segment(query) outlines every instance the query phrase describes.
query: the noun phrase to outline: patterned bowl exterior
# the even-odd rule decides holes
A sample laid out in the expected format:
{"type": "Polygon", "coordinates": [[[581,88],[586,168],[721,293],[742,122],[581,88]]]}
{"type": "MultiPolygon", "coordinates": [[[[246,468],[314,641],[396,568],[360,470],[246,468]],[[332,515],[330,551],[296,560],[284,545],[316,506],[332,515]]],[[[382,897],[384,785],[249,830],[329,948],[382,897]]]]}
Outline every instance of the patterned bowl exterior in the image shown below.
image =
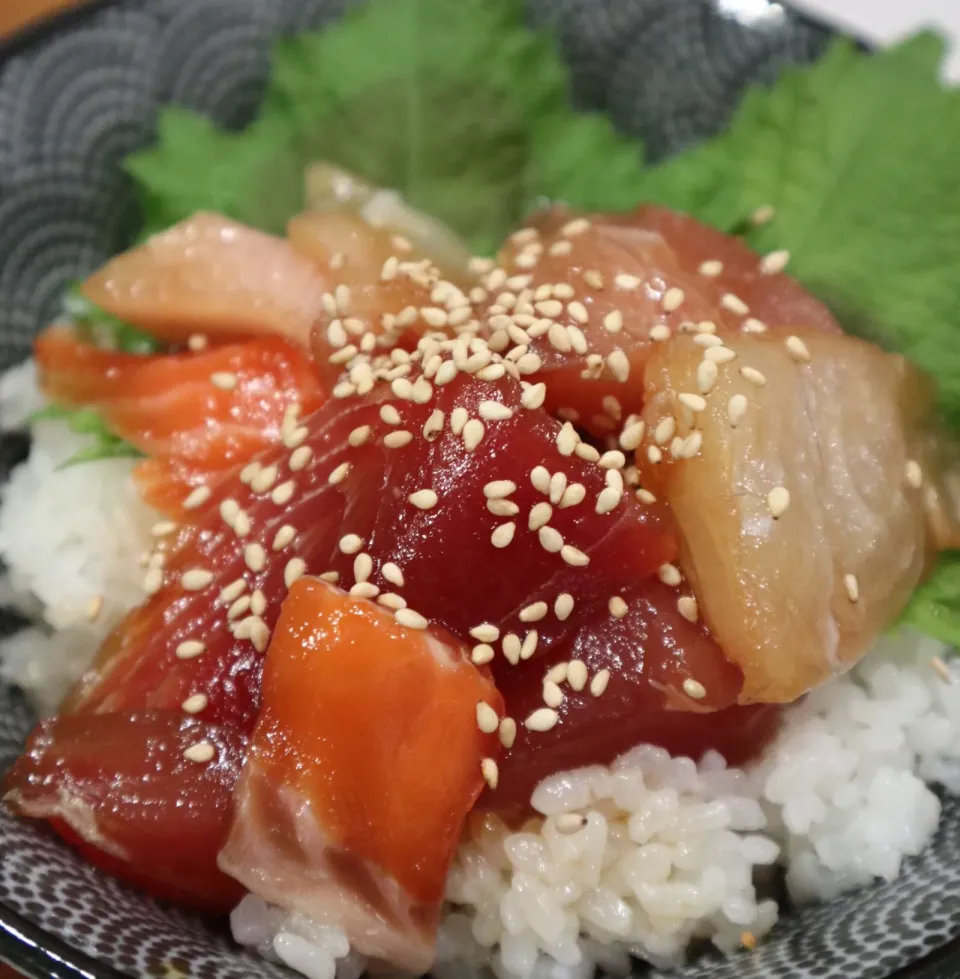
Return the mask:
{"type": "MultiPolygon", "coordinates": [[[[278,36],[318,26],[339,14],[348,0],[132,0],[101,4],[15,42],[0,63],[0,288],[0,369],[27,355],[33,333],[55,312],[65,282],[89,271],[129,241],[139,221],[132,189],[117,165],[125,154],[151,142],[158,106],[172,101],[200,110],[225,125],[240,126],[252,116],[263,90],[271,41],[278,36]]],[[[622,130],[643,136],[654,155],[666,155],[723,127],[747,83],[772,81],[785,65],[814,59],[829,41],[830,31],[766,0],[531,0],[531,18],[556,26],[574,76],[577,104],[607,111],[622,130]]],[[[42,828],[17,821],[0,807],[0,955],[34,977],[189,976],[193,979],[284,979],[289,973],[234,946],[224,928],[159,904],[97,873],[42,828]]],[[[960,802],[948,800],[937,841],[896,881],[788,917],[761,949],[726,960],[709,955],[681,972],[690,979],[873,979],[893,975],[932,979],[960,976],[960,802]]],[[[13,690],[0,688],[0,772],[13,760],[32,721],[29,712],[13,690]]],[[[0,446],[0,480],[23,452],[22,440],[0,446]]]]}

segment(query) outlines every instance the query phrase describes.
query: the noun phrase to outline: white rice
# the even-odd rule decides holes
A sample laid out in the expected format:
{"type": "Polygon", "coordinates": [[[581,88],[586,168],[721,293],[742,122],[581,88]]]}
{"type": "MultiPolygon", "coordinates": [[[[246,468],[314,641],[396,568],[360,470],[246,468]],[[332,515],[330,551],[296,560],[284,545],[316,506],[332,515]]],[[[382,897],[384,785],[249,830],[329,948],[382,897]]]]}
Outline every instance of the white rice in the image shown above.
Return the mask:
{"type": "MultiPolygon", "coordinates": [[[[774,864],[781,863],[794,901],[822,900],[875,880],[896,878],[904,858],[922,851],[936,831],[941,807],[928,782],[960,793],[960,682],[947,683],[930,667],[933,656],[947,657],[943,645],[912,633],[885,637],[852,673],[822,688],[788,711],[782,733],[750,770],[729,769],[716,753],[696,763],[644,745],[613,763],[549,778],[537,788],[532,801],[540,816],[513,832],[493,816],[481,820],[462,844],[451,869],[434,973],[444,979],[493,972],[501,979],[590,979],[598,967],[614,974],[628,972],[631,954],[661,965],[680,963],[693,939],[707,939],[725,951],[736,947],[746,932],[759,939],[773,927],[779,910],[763,889],[774,864]],[[580,830],[565,825],[572,813],[583,818],[580,830]]],[[[26,689],[48,711],[87,663],[106,631],[141,597],[139,564],[154,516],[136,497],[126,459],[57,470],[79,443],[59,421],[35,424],[32,452],[3,492],[0,514],[0,556],[10,570],[0,599],[36,613],[38,626],[0,644],[0,675],[26,689]],[[96,623],[87,621],[84,610],[96,595],[106,600],[96,623]]],[[[231,916],[236,939],[314,979],[357,979],[366,966],[338,928],[286,913],[249,895],[231,916]]],[[[16,404],[38,404],[32,374],[25,367],[0,378],[0,424],[17,424],[16,404]]]]}

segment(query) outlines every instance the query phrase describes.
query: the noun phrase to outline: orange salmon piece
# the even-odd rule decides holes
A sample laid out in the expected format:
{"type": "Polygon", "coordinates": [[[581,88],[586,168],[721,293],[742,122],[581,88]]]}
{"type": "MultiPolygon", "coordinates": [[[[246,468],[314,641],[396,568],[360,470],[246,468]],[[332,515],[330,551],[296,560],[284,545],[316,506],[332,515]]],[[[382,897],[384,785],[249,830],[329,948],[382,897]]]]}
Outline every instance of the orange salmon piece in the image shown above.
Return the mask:
{"type": "Polygon", "coordinates": [[[387,611],[314,578],[300,578],[286,597],[267,655],[263,675],[263,707],[235,796],[236,816],[219,861],[220,867],[261,897],[320,920],[332,911],[357,950],[418,974],[429,968],[448,868],[465,819],[485,785],[480,763],[498,753],[497,737],[478,730],[477,705],[482,702],[500,716],[503,703],[490,678],[470,663],[466,648],[438,632],[405,628],[387,611]]]}

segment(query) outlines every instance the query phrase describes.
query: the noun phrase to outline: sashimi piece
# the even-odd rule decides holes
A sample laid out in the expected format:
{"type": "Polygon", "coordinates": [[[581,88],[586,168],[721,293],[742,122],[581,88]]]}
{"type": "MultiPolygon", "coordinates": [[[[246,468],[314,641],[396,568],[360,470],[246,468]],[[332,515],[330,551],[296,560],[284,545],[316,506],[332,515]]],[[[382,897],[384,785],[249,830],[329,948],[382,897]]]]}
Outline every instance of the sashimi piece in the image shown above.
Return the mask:
{"type": "Polygon", "coordinates": [[[278,337],[268,337],[194,353],[143,356],[107,351],[85,343],[71,327],[53,326],[42,332],[34,345],[40,384],[46,395],[57,404],[94,407],[102,414],[110,430],[151,458],[135,476],[144,488],[147,501],[167,514],[177,513],[193,488],[245,461],[270,444],[280,441],[283,416],[295,404],[310,413],[321,405],[327,396],[307,352],[278,337]]]}
{"type": "Polygon", "coordinates": [[[216,853],[228,829],[232,807],[232,791],[244,759],[245,738],[229,728],[213,725],[179,711],[145,711],[132,713],[64,716],[42,722],[29,739],[25,752],[7,775],[5,802],[21,815],[52,820],[59,832],[94,864],[161,897],[211,911],[227,911],[242,896],[243,888],[216,868],[216,853]],[[196,744],[208,745],[213,757],[200,762],[183,756],[196,744]]]}
{"type": "Polygon", "coordinates": [[[403,628],[387,610],[313,578],[300,578],[286,597],[266,658],[263,682],[263,708],[236,793],[236,815],[218,864],[253,893],[317,921],[330,921],[342,928],[356,951],[420,975],[430,967],[448,869],[464,822],[485,783],[481,765],[495,767],[499,746],[495,733],[482,734],[477,725],[477,704],[502,714],[502,701],[491,679],[469,661],[468,649],[435,632],[403,628]]]}
{"type": "Polygon", "coordinates": [[[620,419],[643,410],[642,368],[659,343],[678,332],[732,333],[779,329],[782,324],[802,324],[832,333],[840,328],[825,307],[807,294],[800,285],[740,242],[684,215],[646,205],[624,215],[579,215],[557,208],[536,216],[528,227],[510,237],[500,256],[501,267],[485,278],[499,320],[490,320],[492,329],[504,329],[509,319],[531,332],[530,349],[542,359],[541,379],[547,384],[547,408],[599,437],[615,433],[620,419]],[[529,282],[522,291],[503,289],[504,278],[526,272],[529,282]]]}
{"type": "Polygon", "coordinates": [[[731,335],[722,346],[704,347],[688,336],[665,343],[646,367],[646,436],[636,455],[643,486],[669,503],[683,536],[682,566],[691,583],[710,631],[746,677],[741,702],[789,702],[856,662],[882,630],[896,619],[937,552],[928,511],[927,489],[940,523],[957,521],[947,508],[952,498],[928,456],[933,391],[905,360],[852,337],[799,329],[788,337],[731,335]]]}
{"type": "Polygon", "coordinates": [[[639,743],[665,747],[674,755],[698,759],[709,749],[719,751],[731,766],[756,758],[777,728],[779,709],[771,705],[736,707],[743,681],[740,669],[725,660],[703,622],[692,623],[678,611],[679,590],[655,580],[617,597],[624,603],[617,617],[607,610],[582,624],[579,630],[525,670],[512,669],[502,660],[495,661],[495,677],[517,734],[501,761],[499,784],[480,801],[483,806],[500,810],[525,809],[537,784],[551,774],[592,764],[606,764],[639,743]],[[546,731],[532,730],[523,722],[548,705],[559,715],[555,726],[546,731]]]}
{"type": "Polygon", "coordinates": [[[194,334],[231,340],[244,335],[275,334],[306,346],[312,326],[320,314],[327,283],[315,267],[284,240],[253,229],[215,213],[200,212],[108,262],[83,283],[81,293],[101,309],[166,341],[183,342],[194,334]]]}

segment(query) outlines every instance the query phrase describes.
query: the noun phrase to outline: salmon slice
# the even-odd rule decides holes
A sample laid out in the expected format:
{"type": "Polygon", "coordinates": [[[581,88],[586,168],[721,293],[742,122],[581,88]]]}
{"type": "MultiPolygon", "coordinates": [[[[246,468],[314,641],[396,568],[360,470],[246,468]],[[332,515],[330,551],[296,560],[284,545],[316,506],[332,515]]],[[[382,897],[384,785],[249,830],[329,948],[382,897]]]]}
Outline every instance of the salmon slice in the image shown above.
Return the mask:
{"type": "Polygon", "coordinates": [[[313,412],[327,398],[307,353],[279,337],[268,337],[194,353],[142,356],[102,350],[84,342],[72,328],[54,325],[43,332],[34,344],[40,383],[46,395],[57,404],[95,407],[104,417],[110,430],[151,458],[135,474],[147,502],[166,514],[182,515],[182,503],[193,489],[245,461],[265,447],[280,440],[283,414],[295,404],[313,412]]]}
{"type": "Polygon", "coordinates": [[[496,736],[477,729],[477,704],[502,713],[502,703],[492,680],[471,663],[466,648],[437,632],[406,629],[386,610],[314,578],[300,578],[286,597],[267,655],[263,681],[263,708],[236,793],[237,812],[219,860],[220,867],[267,901],[295,910],[316,921],[336,921],[357,951],[420,975],[431,966],[447,872],[465,820],[485,784],[480,765],[494,766],[499,747],[496,736]]]}
{"type": "Polygon", "coordinates": [[[195,334],[231,340],[244,335],[276,334],[302,346],[307,344],[313,324],[321,312],[326,283],[315,267],[285,240],[260,232],[215,213],[199,213],[109,261],[82,284],[81,293],[101,309],[166,341],[180,344],[195,334]]]}
{"type": "Polygon", "coordinates": [[[547,409],[601,438],[616,432],[623,417],[642,411],[644,395],[642,380],[645,363],[662,339],[684,331],[731,333],[779,328],[783,323],[802,324],[814,329],[838,333],[839,326],[826,308],[780,270],[777,255],[765,262],[743,243],[685,216],[659,207],[644,206],[626,215],[577,215],[559,208],[537,215],[529,226],[512,236],[500,255],[501,267],[484,280],[501,319],[490,324],[502,330],[519,311],[525,329],[532,317],[534,336],[529,346],[542,360],[541,379],[547,384],[547,409]],[[526,273],[532,299],[522,302],[502,286],[504,277],[526,273]]]}
{"type": "Polygon", "coordinates": [[[5,802],[21,815],[52,820],[60,833],[96,865],[161,897],[210,911],[226,912],[242,897],[243,888],[216,867],[216,854],[230,824],[232,790],[243,762],[245,738],[230,728],[214,725],[179,711],[142,711],[129,713],[60,717],[42,722],[29,739],[24,753],[7,776],[5,802]],[[209,745],[215,756],[203,763],[183,756],[196,743],[209,745]]]}
{"type": "Polygon", "coordinates": [[[683,533],[682,563],[712,633],[746,677],[740,702],[789,702],[856,662],[882,630],[897,618],[936,553],[935,525],[944,543],[952,539],[956,523],[947,506],[951,496],[928,455],[933,391],[905,360],[852,337],[799,329],[788,337],[732,335],[722,347],[704,348],[687,336],[665,343],[646,367],[646,438],[636,454],[644,485],[668,502],[683,533]],[[656,445],[658,429],[668,435],[656,445]]]}

